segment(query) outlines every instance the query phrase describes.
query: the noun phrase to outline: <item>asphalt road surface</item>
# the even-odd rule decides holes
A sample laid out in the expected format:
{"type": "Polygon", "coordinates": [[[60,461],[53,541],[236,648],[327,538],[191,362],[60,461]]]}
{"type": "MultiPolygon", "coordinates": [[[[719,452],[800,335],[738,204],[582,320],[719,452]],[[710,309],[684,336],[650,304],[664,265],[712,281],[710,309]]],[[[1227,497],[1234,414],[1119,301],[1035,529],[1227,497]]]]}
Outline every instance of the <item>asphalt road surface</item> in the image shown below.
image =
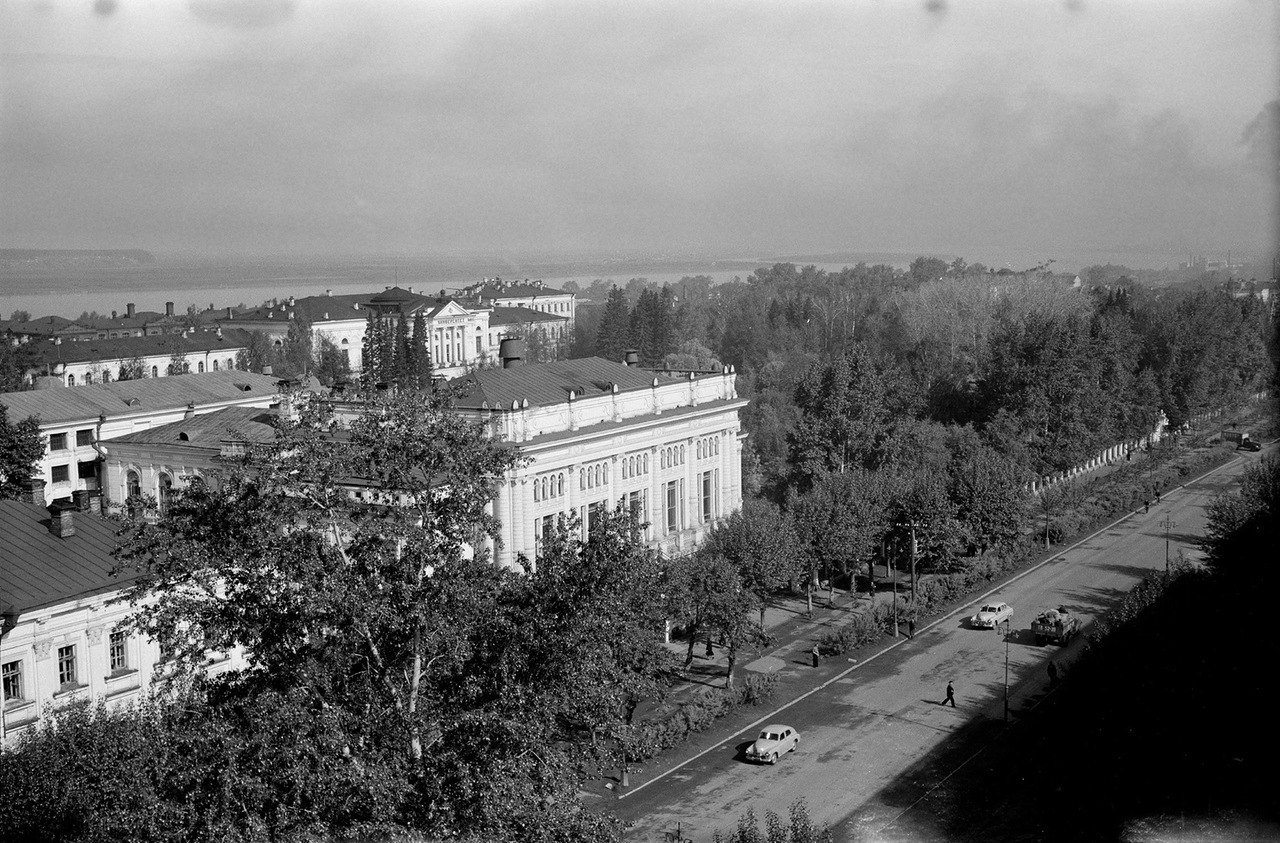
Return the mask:
{"type": "Polygon", "coordinates": [[[1199,557],[1195,543],[1205,524],[1207,504],[1218,494],[1236,487],[1244,465],[1259,458],[1252,453],[1165,497],[1156,505],[1103,530],[991,594],[1014,607],[1012,633],[1007,642],[1000,632],[968,628],[967,620],[981,600],[920,630],[914,638],[852,667],[835,681],[767,718],[799,729],[801,746],[774,766],[747,763],[743,754],[759,727],[714,747],[678,769],[650,780],[615,803],[613,809],[630,824],[627,840],[660,841],[679,824],[683,838],[702,843],[734,828],[738,817],[751,807],[759,818],[769,809],[785,819],[790,804],[803,797],[814,821],[829,826],[840,840],[910,839],[910,797],[904,800],[902,775],[915,769],[923,779],[906,782],[922,796],[950,770],[919,763],[961,729],[1003,721],[1007,648],[1010,716],[1042,695],[1048,684],[1047,666],[1051,657],[1068,671],[1079,641],[1064,649],[1054,645],[1036,646],[1028,625],[1040,610],[1064,604],[1087,623],[1118,601],[1146,572],[1165,568],[1167,518],[1169,557],[1199,557]],[[954,682],[957,708],[941,705],[948,680],[954,682]]]}

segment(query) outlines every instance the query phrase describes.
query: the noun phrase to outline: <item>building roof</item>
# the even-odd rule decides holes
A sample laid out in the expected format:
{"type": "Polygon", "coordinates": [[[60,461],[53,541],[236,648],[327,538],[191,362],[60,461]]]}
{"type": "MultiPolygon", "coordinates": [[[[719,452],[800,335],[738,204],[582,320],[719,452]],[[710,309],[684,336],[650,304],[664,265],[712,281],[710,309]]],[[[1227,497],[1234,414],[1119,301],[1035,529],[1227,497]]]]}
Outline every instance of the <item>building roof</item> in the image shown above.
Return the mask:
{"type": "Polygon", "coordinates": [[[217,450],[223,441],[251,442],[272,442],[276,435],[275,420],[277,416],[273,411],[250,407],[229,407],[112,439],[110,444],[130,443],[152,445],[174,445],[217,450]]]}
{"type": "Polygon", "coordinates": [[[6,406],[11,418],[37,417],[45,424],[92,419],[104,414],[109,417],[153,411],[174,410],[192,403],[199,405],[257,396],[266,397],[278,393],[278,379],[272,376],[239,371],[210,372],[69,387],[61,387],[0,394],[0,403],[6,406]]]}
{"type": "Polygon", "coordinates": [[[13,333],[21,335],[52,335],[57,332],[75,324],[72,320],[60,316],[53,315],[37,318],[22,322],[8,322],[8,329],[13,333]]]}
{"type": "Polygon", "coordinates": [[[612,392],[613,384],[617,384],[619,392],[652,388],[656,374],[652,371],[596,357],[535,364],[531,363],[504,369],[481,369],[449,381],[460,393],[455,405],[462,409],[510,408],[513,402],[529,401],[530,405],[548,406],[567,402],[571,390],[579,397],[585,398],[612,392]]]}
{"type": "Polygon", "coordinates": [[[170,355],[180,349],[188,353],[222,350],[234,351],[246,347],[249,340],[249,331],[229,328],[221,332],[210,330],[196,331],[187,336],[172,334],[92,340],[57,344],[46,342],[32,345],[39,363],[76,363],[94,361],[111,361],[158,355],[170,355]]]}
{"type": "Polygon", "coordinates": [[[0,611],[17,613],[120,587],[133,577],[111,577],[116,561],[111,555],[117,544],[115,525],[91,513],[76,511],[73,516],[75,528],[74,535],[60,538],[50,532],[50,510],[41,505],[15,500],[0,500],[0,540],[6,551],[0,555],[0,611]]]}
{"type": "Polygon", "coordinates": [[[294,299],[291,305],[287,299],[280,299],[275,306],[265,306],[237,312],[229,319],[221,319],[224,325],[242,320],[255,322],[268,320],[287,321],[291,310],[296,312],[313,324],[335,321],[368,318],[364,305],[372,298],[367,292],[362,294],[311,296],[294,299]]]}
{"type": "Polygon", "coordinates": [[[489,320],[490,327],[509,325],[515,325],[539,322],[569,322],[569,317],[537,310],[526,307],[516,307],[496,306],[491,309],[489,320]]]}
{"type": "Polygon", "coordinates": [[[522,281],[504,281],[500,279],[488,279],[484,281],[465,288],[466,294],[486,299],[518,298],[540,296],[566,296],[573,295],[568,292],[545,285],[542,280],[532,281],[526,279],[522,281]]]}

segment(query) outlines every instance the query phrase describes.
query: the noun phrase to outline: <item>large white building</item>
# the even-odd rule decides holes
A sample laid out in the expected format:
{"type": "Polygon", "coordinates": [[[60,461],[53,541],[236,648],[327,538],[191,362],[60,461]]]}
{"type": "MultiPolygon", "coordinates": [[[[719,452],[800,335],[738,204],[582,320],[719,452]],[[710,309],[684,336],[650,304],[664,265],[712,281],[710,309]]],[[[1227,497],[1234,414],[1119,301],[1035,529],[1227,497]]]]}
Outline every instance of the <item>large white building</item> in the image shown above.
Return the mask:
{"type": "MultiPolygon", "coordinates": [[[[0,404],[5,406],[11,422],[37,416],[47,447],[34,476],[45,481],[48,500],[68,499],[81,490],[96,495],[100,488],[101,466],[112,438],[227,407],[268,408],[279,399],[279,381],[275,377],[248,372],[219,370],[200,374],[43,389],[0,394],[0,404]]],[[[158,498],[166,491],[158,487],[143,491],[158,498]]]]}
{"type": "MultiPolygon", "coordinates": [[[[118,563],[113,555],[118,525],[68,503],[45,507],[42,482],[34,480],[21,500],[0,500],[0,535],[4,546],[0,556],[0,679],[0,745],[21,736],[64,704],[78,700],[103,700],[110,706],[140,701],[152,684],[160,653],[151,639],[129,633],[122,625],[132,610],[127,602],[115,602],[132,578],[112,574],[118,563]]],[[[241,653],[212,654],[207,669],[213,674],[244,666],[241,653]]]]}
{"type": "Polygon", "coordinates": [[[528,461],[510,471],[491,506],[502,527],[502,545],[494,551],[498,563],[513,566],[520,554],[533,558],[542,535],[561,516],[577,515],[586,531],[599,513],[619,507],[635,512],[646,525],[645,538],[664,553],[675,554],[692,549],[719,520],[741,507],[742,435],[738,413],[748,402],[738,397],[732,367],[713,373],[688,373],[672,376],[598,358],[588,358],[476,371],[452,382],[462,392],[457,411],[485,423],[489,434],[517,445],[528,461]]]}
{"type": "Polygon", "coordinates": [[[37,383],[41,377],[53,377],[68,386],[108,383],[124,376],[139,378],[157,378],[177,374],[235,370],[238,354],[247,348],[249,337],[246,331],[213,327],[173,333],[109,339],[92,339],[64,342],[60,339],[32,344],[36,359],[26,372],[27,383],[37,383]],[[183,371],[171,371],[180,360],[183,371]]]}

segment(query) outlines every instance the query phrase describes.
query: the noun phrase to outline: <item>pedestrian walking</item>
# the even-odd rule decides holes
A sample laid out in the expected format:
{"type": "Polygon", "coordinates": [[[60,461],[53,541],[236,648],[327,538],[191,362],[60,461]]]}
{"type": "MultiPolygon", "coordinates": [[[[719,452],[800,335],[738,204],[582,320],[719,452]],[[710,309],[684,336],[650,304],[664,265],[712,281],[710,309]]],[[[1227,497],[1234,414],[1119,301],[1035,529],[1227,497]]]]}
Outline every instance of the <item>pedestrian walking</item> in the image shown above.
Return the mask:
{"type": "Polygon", "coordinates": [[[1059,677],[1058,670],[1054,662],[1050,661],[1047,668],[1050,684],[1050,688],[1056,687],[1059,677]]]}
{"type": "Polygon", "coordinates": [[[815,668],[819,666],[820,658],[819,646],[816,643],[811,650],[812,664],[815,668]]]}
{"type": "Polygon", "coordinates": [[[908,635],[909,639],[914,639],[914,634],[915,624],[913,619],[908,619],[908,623],[907,625],[908,631],[908,635]]]}
{"type": "Polygon", "coordinates": [[[949,681],[946,688],[946,697],[942,704],[945,705],[949,702],[954,709],[956,706],[953,686],[951,681],[949,681]]]}
{"type": "Polygon", "coordinates": [[[1149,513],[1150,507],[1150,501],[1144,501],[1144,514],[1149,513]]]}
{"type": "Polygon", "coordinates": [[[709,632],[706,639],[705,657],[709,658],[713,658],[715,654],[714,652],[712,636],[709,632]]]}

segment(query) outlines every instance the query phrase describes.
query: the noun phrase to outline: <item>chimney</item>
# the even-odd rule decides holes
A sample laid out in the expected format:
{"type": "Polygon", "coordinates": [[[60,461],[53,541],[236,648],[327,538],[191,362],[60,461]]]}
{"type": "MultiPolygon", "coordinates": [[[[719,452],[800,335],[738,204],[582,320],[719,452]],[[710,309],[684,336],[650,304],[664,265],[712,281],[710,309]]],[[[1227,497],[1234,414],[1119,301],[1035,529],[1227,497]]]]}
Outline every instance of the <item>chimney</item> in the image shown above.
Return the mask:
{"type": "Polygon", "coordinates": [[[639,358],[638,351],[634,349],[626,349],[624,353],[625,354],[624,361],[627,366],[632,367],[639,367],[639,358]]]}
{"type": "Polygon", "coordinates": [[[127,318],[134,318],[136,311],[136,305],[133,303],[129,303],[126,305],[127,311],[127,318]]]}
{"type": "Polygon", "coordinates": [[[294,307],[295,305],[295,299],[293,295],[291,295],[288,300],[288,306],[290,307],[294,307]]]}
{"type": "Polygon", "coordinates": [[[262,366],[262,374],[269,376],[273,375],[273,368],[270,364],[262,366]]]}
{"type": "Polygon", "coordinates": [[[223,331],[220,325],[219,327],[216,328],[215,333],[216,337],[220,340],[223,339],[223,331]]]}
{"type": "Polygon", "coordinates": [[[195,407],[194,402],[189,402],[184,412],[183,419],[185,420],[193,418],[195,415],[195,407]]]}
{"type": "Polygon", "coordinates": [[[75,535],[75,504],[64,501],[57,501],[48,508],[51,516],[49,530],[56,537],[64,539],[75,535]]]}
{"type": "Polygon", "coordinates": [[[521,364],[525,353],[525,346],[522,339],[515,337],[501,339],[499,347],[499,354],[503,368],[513,368],[521,364]]]}
{"type": "Polygon", "coordinates": [[[25,502],[43,506],[45,505],[45,499],[44,495],[45,483],[44,479],[34,478],[30,478],[22,488],[20,498],[25,502]]]}
{"type": "Polygon", "coordinates": [[[327,297],[331,297],[332,295],[332,290],[330,289],[326,289],[325,293],[327,297]]]}
{"type": "Polygon", "coordinates": [[[174,309],[175,307],[174,302],[165,302],[165,313],[166,317],[174,317],[174,309]]]}
{"type": "Polygon", "coordinates": [[[231,321],[234,317],[232,305],[226,308],[226,319],[231,321]]]}
{"type": "Polygon", "coordinates": [[[92,495],[89,489],[81,489],[73,492],[72,496],[72,500],[76,510],[83,512],[88,512],[92,509],[90,502],[92,495]]]}
{"type": "Polygon", "coordinates": [[[116,320],[118,317],[118,313],[116,310],[112,310],[114,311],[111,311],[111,316],[112,320],[116,320]]]}

